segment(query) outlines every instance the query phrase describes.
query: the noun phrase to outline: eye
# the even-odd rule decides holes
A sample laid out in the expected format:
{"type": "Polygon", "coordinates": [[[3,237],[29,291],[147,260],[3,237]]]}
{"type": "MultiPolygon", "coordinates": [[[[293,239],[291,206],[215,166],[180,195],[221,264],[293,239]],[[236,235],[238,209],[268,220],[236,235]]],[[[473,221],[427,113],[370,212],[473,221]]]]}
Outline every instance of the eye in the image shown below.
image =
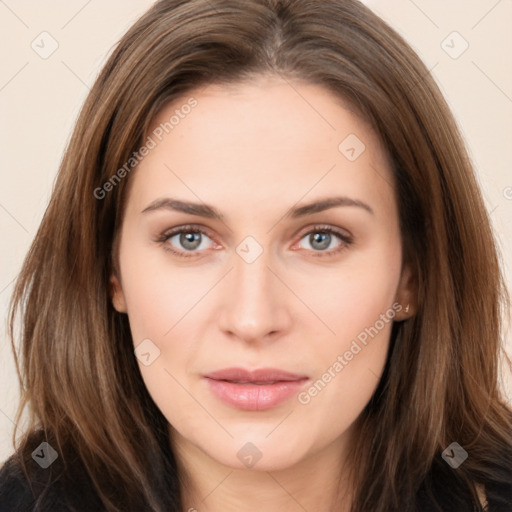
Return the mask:
{"type": "Polygon", "coordinates": [[[207,240],[213,242],[203,229],[192,226],[183,226],[163,233],[156,241],[164,243],[164,249],[180,257],[192,257],[201,251],[212,247],[205,246],[204,242],[207,240]]]}
{"type": "MultiPolygon", "coordinates": [[[[201,251],[208,249],[213,249],[220,246],[216,245],[204,229],[197,226],[182,226],[165,232],[155,241],[163,243],[164,249],[179,257],[185,258],[197,256],[201,251]],[[210,240],[210,247],[205,241],[210,240]]],[[[301,237],[299,242],[305,239],[310,246],[307,250],[312,251],[314,257],[324,257],[333,256],[345,249],[353,243],[351,236],[341,231],[331,227],[322,225],[316,226],[301,237]],[[332,248],[333,242],[339,242],[332,248]]]]}
{"type": "Polygon", "coordinates": [[[312,255],[316,257],[332,256],[340,252],[345,249],[353,243],[352,239],[349,235],[329,226],[315,226],[312,230],[308,231],[300,240],[306,240],[310,247],[306,248],[316,253],[312,255]],[[334,242],[338,242],[339,243],[332,248],[334,242]]]}

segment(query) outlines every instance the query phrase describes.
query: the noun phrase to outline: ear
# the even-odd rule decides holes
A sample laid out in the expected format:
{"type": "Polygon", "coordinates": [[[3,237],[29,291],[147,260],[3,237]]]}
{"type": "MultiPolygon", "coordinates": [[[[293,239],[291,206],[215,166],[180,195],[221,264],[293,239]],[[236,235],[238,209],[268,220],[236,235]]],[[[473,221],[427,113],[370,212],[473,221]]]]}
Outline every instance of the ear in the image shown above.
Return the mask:
{"type": "Polygon", "coordinates": [[[122,289],[121,285],[117,277],[113,274],[112,274],[109,281],[110,283],[110,296],[114,307],[118,312],[122,313],[126,313],[127,311],[126,303],[124,295],[122,289]]]}
{"type": "Polygon", "coordinates": [[[396,295],[396,303],[402,307],[396,309],[397,312],[395,316],[395,321],[401,321],[406,320],[414,316],[417,311],[418,304],[417,282],[416,277],[412,271],[409,264],[404,264],[403,267],[396,295]]]}

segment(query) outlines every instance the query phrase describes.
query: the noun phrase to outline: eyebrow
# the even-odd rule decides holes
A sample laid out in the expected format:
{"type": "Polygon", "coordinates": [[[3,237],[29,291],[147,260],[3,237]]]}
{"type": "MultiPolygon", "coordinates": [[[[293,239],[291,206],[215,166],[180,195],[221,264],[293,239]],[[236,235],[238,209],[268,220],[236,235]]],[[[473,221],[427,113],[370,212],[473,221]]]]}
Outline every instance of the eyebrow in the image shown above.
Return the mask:
{"type": "MultiPolygon", "coordinates": [[[[202,203],[197,203],[170,198],[162,198],[154,201],[147,206],[141,213],[146,213],[158,210],[170,210],[223,221],[225,217],[217,209],[210,205],[202,203]]],[[[298,218],[327,210],[335,207],[348,206],[361,208],[374,216],[374,211],[369,205],[359,200],[343,196],[317,200],[311,203],[297,207],[293,207],[287,211],[283,218],[298,218]]]]}

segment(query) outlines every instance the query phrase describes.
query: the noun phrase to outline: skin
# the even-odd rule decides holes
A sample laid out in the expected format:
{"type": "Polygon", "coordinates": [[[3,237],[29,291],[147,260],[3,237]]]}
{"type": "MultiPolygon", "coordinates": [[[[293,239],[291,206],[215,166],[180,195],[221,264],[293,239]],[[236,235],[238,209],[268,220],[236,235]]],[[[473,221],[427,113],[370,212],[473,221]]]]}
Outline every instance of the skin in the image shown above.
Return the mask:
{"type": "Polygon", "coordinates": [[[385,364],[393,321],[389,321],[306,405],[295,396],[266,411],[245,411],[225,404],[210,392],[202,376],[211,371],[234,366],[249,368],[274,367],[309,376],[306,391],[349,349],[353,340],[395,304],[402,307],[393,320],[400,321],[414,314],[413,284],[408,266],[402,264],[402,247],[396,197],[388,158],[372,128],[339,99],[321,86],[266,77],[248,84],[209,85],[162,109],[153,126],[165,121],[192,95],[199,103],[144,159],[132,174],[119,241],[119,275],[112,275],[114,307],[128,315],[135,348],[148,338],[161,352],[149,366],[138,362],[146,388],[171,425],[169,435],[183,478],[184,510],[212,511],[349,510],[351,497],[346,456],[356,430],[356,420],[374,393],[385,364]],[[141,213],[153,201],[166,197],[212,205],[224,215],[223,221],[165,209],[141,213]],[[284,218],[287,209],[327,197],[341,195],[362,201],[372,208],[373,214],[358,206],[339,206],[301,218],[284,218]],[[179,258],[164,247],[188,253],[178,234],[166,241],[157,241],[162,233],[187,224],[199,225],[206,231],[192,258],[179,258]],[[321,244],[311,239],[319,223],[351,235],[353,243],[348,245],[333,235],[323,257],[321,244]],[[337,147],[350,134],[356,134],[367,148],[352,162],[337,147]],[[254,238],[264,252],[253,262],[247,263],[235,250],[248,235],[254,238]],[[250,469],[236,455],[250,441],[261,453],[261,459],[250,469]]]}

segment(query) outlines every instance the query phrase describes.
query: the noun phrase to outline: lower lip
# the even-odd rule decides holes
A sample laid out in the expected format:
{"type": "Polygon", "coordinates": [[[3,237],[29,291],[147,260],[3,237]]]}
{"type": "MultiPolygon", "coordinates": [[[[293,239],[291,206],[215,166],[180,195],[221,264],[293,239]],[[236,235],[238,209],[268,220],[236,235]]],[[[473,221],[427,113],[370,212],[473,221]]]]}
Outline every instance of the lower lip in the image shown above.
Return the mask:
{"type": "Polygon", "coordinates": [[[278,381],[273,384],[238,384],[231,382],[206,378],[211,391],[226,404],[245,410],[257,411],[269,409],[279,404],[300,391],[308,379],[304,379],[292,381],[278,381]]]}

